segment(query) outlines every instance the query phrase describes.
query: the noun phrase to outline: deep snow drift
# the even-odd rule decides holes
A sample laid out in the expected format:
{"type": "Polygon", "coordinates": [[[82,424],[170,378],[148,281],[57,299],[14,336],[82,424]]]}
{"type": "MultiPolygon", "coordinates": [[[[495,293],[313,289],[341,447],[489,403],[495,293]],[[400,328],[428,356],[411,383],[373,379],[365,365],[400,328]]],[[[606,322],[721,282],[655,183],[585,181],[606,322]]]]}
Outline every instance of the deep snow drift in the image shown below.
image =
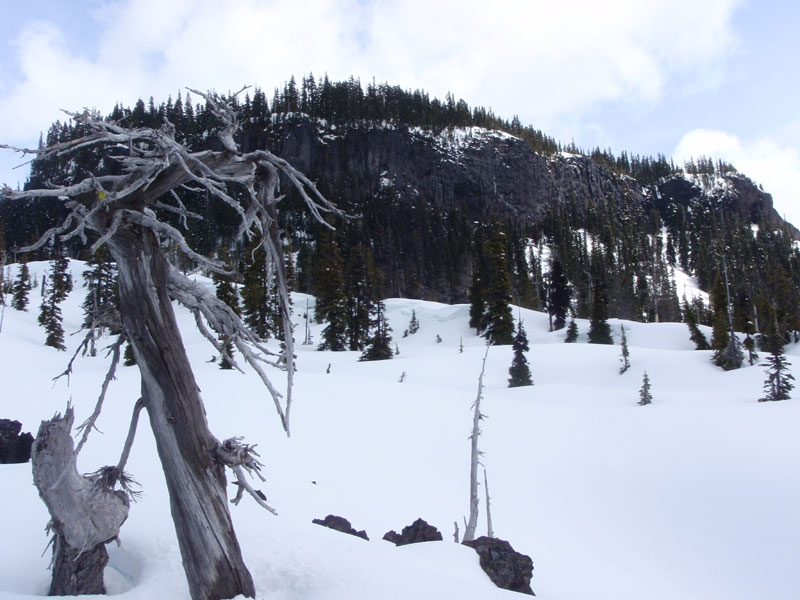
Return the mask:
{"type": "MultiPolygon", "coordinates": [[[[586,345],[587,322],[579,320],[580,343],[563,344],[564,331],[549,333],[546,314],[514,309],[523,319],[532,346],[529,355],[535,386],[507,389],[511,347],[490,348],[482,409],[487,415],[480,443],[488,473],[495,533],[534,559],[533,590],[544,600],[796,600],[800,595],[800,434],[800,402],[759,403],[765,369],[757,366],[726,373],[710,364],[708,352],[693,352],[686,325],[624,323],[633,367],[619,376],[619,346],[586,345]],[[642,408],[636,405],[643,370],[650,374],[654,404],[642,408]]],[[[209,360],[215,351],[195,330],[192,315],[175,308],[213,430],[219,439],[241,434],[261,452],[267,482],[263,489],[280,514],[274,517],[247,499],[230,510],[260,598],[337,600],[360,598],[481,599],[513,597],[492,585],[471,549],[453,543],[453,524],[468,512],[469,432],[484,344],[468,327],[468,307],[390,298],[386,312],[401,354],[386,362],[360,363],[356,352],[320,352],[299,344],[292,437],[287,439],[256,375],[221,370],[209,360]],[[397,548],[380,538],[390,529],[399,530],[420,516],[440,528],[446,541],[397,548]],[[310,524],[330,513],[342,515],[370,535],[369,542],[310,524]],[[413,309],[421,323],[419,333],[402,339],[413,309]]],[[[22,420],[24,431],[36,432],[39,422],[73,402],[78,423],[90,415],[108,364],[102,357],[77,359],[71,380],[51,381],[63,370],[81,335],[71,335],[81,323],[81,263],[71,262],[76,288],[63,306],[68,353],[43,347],[45,333],[36,323],[40,298],[34,289],[28,313],[6,308],[0,340],[0,417],[22,420]]],[[[110,593],[129,600],[188,598],[162,474],[146,419],[142,420],[128,467],[145,492],[121,530],[121,547],[108,546],[112,559],[105,575],[110,593]]],[[[0,465],[0,506],[0,600],[45,595],[49,581],[45,509],[32,484],[30,465],[0,465]]],[[[138,370],[122,367],[106,401],[106,408],[78,463],[83,472],[117,461],[139,386],[138,370]]],[[[297,338],[302,341],[304,296],[295,295],[297,338]]],[[[34,262],[30,269],[40,279],[48,264],[34,262]]],[[[786,350],[796,364],[800,348],[792,346],[786,350]]],[[[612,319],[615,340],[619,341],[619,322],[612,319]]],[[[311,331],[317,344],[321,325],[311,331]]],[[[486,532],[482,513],[478,534],[486,532]]]]}

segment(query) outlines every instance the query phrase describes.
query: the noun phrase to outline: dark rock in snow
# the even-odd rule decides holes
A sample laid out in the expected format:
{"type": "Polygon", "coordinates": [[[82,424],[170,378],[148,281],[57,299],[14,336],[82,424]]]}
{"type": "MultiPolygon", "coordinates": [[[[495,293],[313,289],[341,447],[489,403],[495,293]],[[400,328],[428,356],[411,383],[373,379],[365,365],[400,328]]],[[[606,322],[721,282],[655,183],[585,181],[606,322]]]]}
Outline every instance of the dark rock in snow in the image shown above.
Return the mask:
{"type": "Polygon", "coordinates": [[[18,421],[6,419],[0,419],[0,463],[6,464],[15,463],[25,463],[29,461],[31,456],[31,449],[34,438],[30,433],[26,433],[20,434],[22,424],[18,421]]]}
{"type": "Polygon", "coordinates": [[[420,517],[412,524],[403,528],[401,534],[399,534],[393,530],[386,533],[383,537],[383,539],[391,542],[398,546],[416,543],[434,541],[441,541],[443,538],[441,532],[435,527],[429,524],[420,517]]]}
{"type": "Polygon", "coordinates": [[[364,530],[356,531],[348,520],[342,517],[333,515],[328,515],[324,520],[316,519],[312,520],[312,523],[333,529],[340,532],[348,534],[368,540],[370,540],[364,530]]]}
{"type": "Polygon", "coordinates": [[[480,565],[497,587],[531,595],[535,595],[530,586],[533,568],[532,560],[529,556],[516,552],[508,542],[503,540],[484,536],[463,544],[474,548],[480,558],[480,565]]]}

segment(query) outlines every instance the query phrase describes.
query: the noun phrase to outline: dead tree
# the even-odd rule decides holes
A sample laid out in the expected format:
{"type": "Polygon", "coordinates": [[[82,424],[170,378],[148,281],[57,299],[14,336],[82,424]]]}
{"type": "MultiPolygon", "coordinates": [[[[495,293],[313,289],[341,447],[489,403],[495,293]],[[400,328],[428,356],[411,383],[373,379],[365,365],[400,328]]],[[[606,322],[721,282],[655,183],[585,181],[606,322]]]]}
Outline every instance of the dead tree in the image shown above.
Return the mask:
{"type": "Polygon", "coordinates": [[[48,231],[29,251],[58,236],[62,242],[77,237],[87,243],[87,231],[97,235],[92,251],[106,244],[117,265],[122,325],[141,373],[141,394],[155,438],[170,497],[170,504],[191,596],[195,600],[208,600],[255,595],[254,584],[243,560],[227,506],[225,467],[235,468],[240,489],[247,489],[240,477],[242,465],[258,466],[250,461],[249,448],[231,453],[210,431],[203,404],[178,328],[170,300],[177,300],[194,313],[199,330],[220,351],[216,336],[207,327],[231,340],[246,363],[255,370],[270,393],[285,432],[289,433],[294,353],[286,276],[277,217],[281,175],[297,189],[311,214],[324,225],[321,212],[341,213],[321,195],[314,184],[286,161],[265,150],[241,153],[234,139],[239,127],[233,106],[215,93],[192,92],[204,97],[209,111],[218,119],[218,150],[192,151],[175,140],[175,128],[168,122],[160,128],[127,128],[86,111],[69,115],[89,133],[80,138],[38,150],[11,148],[41,159],[67,157],[78,151],[92,149],[102,157],[92,176],[65,187],[14,192],[6,188],[3,195],[10,198],[53,197],[65,200],[70,212],[64,223],[48,231]],[[233,312],[204,287],[188,279],[168,262],[161,245],[168,242],[196,264],[218,273],[227,273],[222,265],[193,252],[179,230],[158,218],[160,211],[177,213],[185,227],[187,219],[199,217],[186,209],[176,190],[187,188],[224,202],[240,215],[239,237],[256,240],[265,250],[276,279],[283,319],[285,348],[279,353],[270,352],[233,312]],[[288,383],[285,397],[272,385],[264,369],[265,364],[286,370],[288,383]]]}
{"type": "Polygon", "coordinates": [[[51,515],[48,528],[53,534],[53,573],[49,595],[54,596],[85,594],[104,594],[103,571],[108,561],[105,544],[117,538],[120,528],[128,515],[130,503],[128,494],[121,490],[113,491],[114,477],[103,477],[101,471],[91,476],[83,476],[78,473],[71,432],[74,416],[72,409],[68,408],[63,416],[57,415],[50,420],[42,422],[32,448],[32,465],[34,482],[51,515]]]}
{"type": "Polygon", "coordinates": [[[470,438],[471,443],[470,464],[470,505],[469,516],[465,528],[462,542],[474,541],[479,512],[478,481],[478,469],[481,453],[478,447],[478,440],[481,432],[480,427],[480,422],[486,416],[481,413],[480,407],[483,390],[483,378],[485,371],[485,365],[489,349],[487,344],[478,383],[478,391],[473,407],[473,426],[470,438]]]}

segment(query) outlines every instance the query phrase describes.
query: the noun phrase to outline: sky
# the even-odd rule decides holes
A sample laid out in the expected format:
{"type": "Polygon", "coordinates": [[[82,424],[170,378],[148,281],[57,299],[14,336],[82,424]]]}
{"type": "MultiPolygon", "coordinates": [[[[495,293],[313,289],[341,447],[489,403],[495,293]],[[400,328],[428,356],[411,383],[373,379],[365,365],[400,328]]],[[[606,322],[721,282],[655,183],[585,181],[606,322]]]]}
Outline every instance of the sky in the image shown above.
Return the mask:
{"type": "MultiPolygon", "coordinates": [[[[145,0],[0,0],[0,14],[5,34],[0,42],[0,144],[34,147],[53,121],[66,118],[60,109],[96,108],[107,114],[117,102],[130,107],[139,98],[163,101],[188,87],[226,92],[252,84],[270,92],[290,78],[311,73],[337,80],[353,76],[413,89],[421,88],[442,99],[448,91],[474,106],[483,104],[509,120],[514,115],[562,142],[645,155],[665,154],[680,162],[703,154],[728,161],[772,193],[777,211],[800,226],[800,81],[796,64],[800,51],[800,3],[791,1],[717,0],[573,0],[567,4],[532,0],[496,0],[490,4],[473,0],[145,0]]],[[[0,151],[0,181],[12,186],[23,185],[28,173],[19,156],[0,151]]]]}

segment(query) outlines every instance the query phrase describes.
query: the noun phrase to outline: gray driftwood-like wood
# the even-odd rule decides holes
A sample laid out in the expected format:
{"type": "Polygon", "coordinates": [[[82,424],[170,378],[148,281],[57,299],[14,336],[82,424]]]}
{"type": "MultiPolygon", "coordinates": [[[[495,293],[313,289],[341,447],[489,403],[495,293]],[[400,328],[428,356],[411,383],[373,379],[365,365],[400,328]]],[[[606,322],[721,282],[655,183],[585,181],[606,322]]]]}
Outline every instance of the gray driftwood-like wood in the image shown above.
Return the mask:
{"type": "Polygon", "coordinates": [[[238,445],[235,455],[220,451],[221,444],[210,431],[202,401],[177,326],[170,300],[177,300],[194,313],[199,330],[219,351],[217,338],[207,328],[231,341],[249,366],[255,370],[270,393],[285,431],[289,431],[294,355],[288,291],[277,218],[280,175],[298,190],[312,216],[325,225],[321,212],[342,213],[322,196],[311,181],[282,159],[264,150],[241,154],[234,138],[239,125],[234,107],[214,93],[205,94],[191,90],[206,99],[208,109],[221,123],[217,135],[222,150],[191,151],[175,140],[175,129],[168,123],[158,130],[147,128],[128,129],[87,112],[69,114],[90,132],[82,138],[39,150],[13,149],[43,158],[62,157],[81,149],[94,148],[103,158],[96,173],[82,181],[62,188],[3,192],[6,197],[65,197],[71,211],[63,224],[48,231],[29,251],[58,236],[63,242],[77,236],[85,241],[87,229],[99,236],[91,250],[107,245],[117,265],[122,323],[141,374],[141,397],[147,410],[168,486],[172,513],[192,600],[217,600],[242,595],[253,598],[255,590],[233,530],[226,494],[225,466],[234,469],[239,487],[255,498],[261,498],[244,480],[244,469],[257,471],[258,463],[252,459],[252,446],[238,445]],[[178,229],[158,219],[157,208],[179,214],[183,222],[198,216],[187,211],[175,189],[188,186],[226,204],[239,214],[241,238],[256,238],[265,250],[277,280],[277,290],[283,314],[285,349],[277,355],[268,351],[230,308],[169,265],[161,247],[168,243],[197,264],[215,272],[226,273],[223,265],[193,252],[178,229]],[[270,365],[287,371],[286,398],[272,386],[262,366],[270,365]],[[229,190],[229,185],[237,188],[236,200],[229,190]]]}
{"type": "Polygon", "coordinates": [[[54,535],[53,548],[52,580],[49,595],[54,596],[88,594],[104,594],[103,572],[108,560],[105,544],[117,538],[120,528],[126,519],[129,511],[129,499],[125,493],[108,489],[90,477],[80,475],[76,467],[73,441],[70,435],[74,418],[72,409],[68,408],[63,417],[59,415],[42,422],[32,448],[32,465],[34,482],[51,515],[50,529],[54,535]]]}
{"type": "Polygon", "coordinates": [[[478,442],[481,431],[480,422],[484,417],[480,408],[483,390],[483,379],[485,372],[485,364],[488,356],[489,346],[487,345],[478,382],[478,391],[473,407],[473,428],[470,437],[471,444],[470,461],[470,504],[469,517],[466,523],[462,542],[474,541],[476,531],[479,512],[478,481],[478,467],[481,453],[478,446],[478,442]]]}

